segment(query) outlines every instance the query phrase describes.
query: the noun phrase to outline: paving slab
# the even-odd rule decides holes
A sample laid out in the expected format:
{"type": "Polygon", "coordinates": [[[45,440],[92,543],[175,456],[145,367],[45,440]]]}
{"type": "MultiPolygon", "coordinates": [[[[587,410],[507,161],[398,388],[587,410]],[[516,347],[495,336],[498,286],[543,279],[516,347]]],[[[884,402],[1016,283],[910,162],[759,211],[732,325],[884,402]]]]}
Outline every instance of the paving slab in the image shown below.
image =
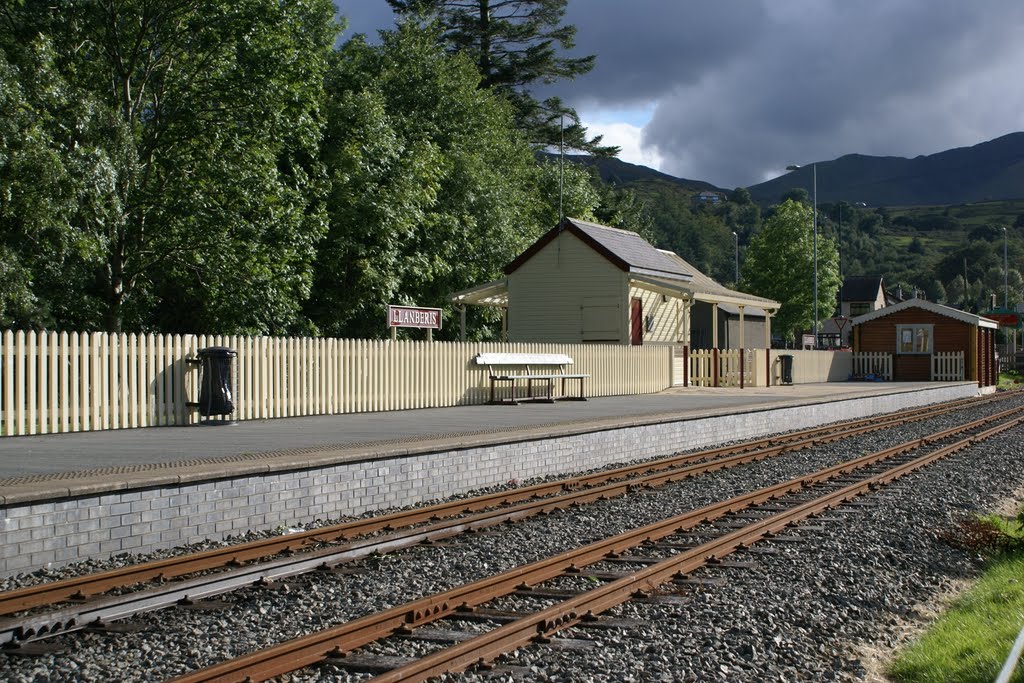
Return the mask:
{"type": "Polygon", "coordinates": [[[515,405],[479,405],[383,412],[241,421],[230,425],[200,425],[144,428],[0,438],[0,481],[0,485],[19,478],[63,478],[100,469],[156,466],[165,474],[177,464],[192,466],[207,460],[213,462],[256,460],[266,462],[267,456],[297,454],[305,458],[319,451],[347,453],[347,457],[390,451],[503,442],[640,424],[871,397],[893,393],[922,391],[953,383],[883,383],[843,382],[760,388],[674,388],[657,394],[591,398],[585,402],[527,403],[515,405]]]}

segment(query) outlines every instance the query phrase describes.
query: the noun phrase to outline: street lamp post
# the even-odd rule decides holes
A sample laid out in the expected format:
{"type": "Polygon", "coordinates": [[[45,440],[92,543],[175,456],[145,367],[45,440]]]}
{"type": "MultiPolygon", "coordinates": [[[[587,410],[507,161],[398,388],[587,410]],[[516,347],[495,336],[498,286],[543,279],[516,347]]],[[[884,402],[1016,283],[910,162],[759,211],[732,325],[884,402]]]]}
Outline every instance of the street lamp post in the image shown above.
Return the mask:
{"type": "MultiPolygon", "coordinates": [[[[813,298],[814,312],[814,349],[818,349],[818,323],[819,319],[818,310],[818,268],[817,245],[817,216],[816,163],[812,164],[813,190],[812,194],[813,212],[812,226],[813,232],[813,252],[814,274],[813,298]]],[[[786,170],[798,170],[802,167],[798,165],[789,165],[786,170]]]]}
{"type": "Polygon", "coordinates": [[[738,247],[738,236],[737,232],[733,231],[732,234],[734,238],[735,250],[734,249],[735,257],[735,278],[734,282],[738,285],[739,281],[739,270],[738,247]]]}
{"type": "Polygon", "coordinates": [[[837,203],[838,211],[838,226],[836,243],[838,264],[838,271],[840,282],[842,284],[842,257],[841,252],[842,246],[841,242],[842,220],[842,203],[841,201],[837,203]]]}
{"type": "Polygon", "coordinates": [[[1004,309],[1008,311],[1008,272],[1007,249],[1007,230],[1005,226],[1003,226],[1004,238],[1004,309]]]}

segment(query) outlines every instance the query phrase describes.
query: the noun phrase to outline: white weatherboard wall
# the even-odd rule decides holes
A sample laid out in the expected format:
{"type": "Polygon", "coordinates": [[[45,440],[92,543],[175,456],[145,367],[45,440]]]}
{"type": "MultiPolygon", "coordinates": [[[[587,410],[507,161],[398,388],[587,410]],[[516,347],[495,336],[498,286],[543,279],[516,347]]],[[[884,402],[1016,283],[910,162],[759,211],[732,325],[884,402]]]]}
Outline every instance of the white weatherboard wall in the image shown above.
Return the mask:
{"type": "Polygon", "coordinates": [[[427,501],[515,480],[572,472],[778,432],[977,395],[977,387],[968,383],[871,397],[697,419],[672,421],[589,432],[579,430],[539,440],[497,442],[485,446],[366,459],[307,469],[169,485],[149,489],[16,504],[0,508],[0,574],[9,575],[94,557],[101,558],[125,552],[144,553],[210,538],[218,539],[252,529],[262,530],[427,501]]]}
{"type": "Polygon", "coordinates": [[[617,344],[628,343],[628,275],[568,231],[560,234],[508,276],[509,308],[509,340],[516,342],[551,341],[569,343],[584,341],[599,341],[617,344]]]}
{"type": "Polygon", "coordinates": [[[683,331],[681,323],[682,310],[681,312],[682,301],[677,298],[665,296],[651,291],[633,287],[629,294],[630,299],[635,297],[640,299],[642,303],[642,314],[644,318],[643,335],[645,344],[656,343],[662,343],[683,344],[683,331]],[[647,323],[647,316],[651,316],[652,325],[648,330],[647,323]]]}

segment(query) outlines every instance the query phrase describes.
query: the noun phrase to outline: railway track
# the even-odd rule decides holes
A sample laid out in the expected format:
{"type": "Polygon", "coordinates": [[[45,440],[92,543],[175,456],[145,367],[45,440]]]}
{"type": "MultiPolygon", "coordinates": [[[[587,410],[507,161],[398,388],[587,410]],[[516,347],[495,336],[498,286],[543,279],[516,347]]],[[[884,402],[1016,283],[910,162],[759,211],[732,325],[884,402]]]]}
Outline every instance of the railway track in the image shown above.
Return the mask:
{"type": "Polygon", "coordinates": [[[791,480],[743,494],[443,592],[414,601],[177,678],[175,683],[265,680],[321,662],[359,670],[383,671],[374,681],[418,681],[476,666],[489,666],[494,659],[517,648],[550,641],[565,629],[598,622],[602,613],[634,598],[647,596],[703,566],[719,563],[736,551],[785,532],[794,525],[853,500],[951,454],[1024,423],[1024,408],[1016,408],[869,454],[791,480]],[[390,638],[454,641],[451,645],[407,661],[359,653],[365,646],[390,638]],[[554,603],[530,612],[514,613],[488,606],[511,595],[532,596],[554,603]],[[437,629],[436,624],[448,619],[483,621],[492,628],[479,634],[437,629]],[[567,590],[556,582],[581,576],[601,584],[590,590],[567,590]],[[695,534],[711,537],[695,543],[695,534]]]}
{"type": "Polygon", "coordinates": [[[31,613],[0,620],[0,643],[8,648],[84,627],[99,628],[142,612],[198,601],[253,584],[266,584],[319,568],[325,568],[419,544],[436,542],[456,535],[629,493],[810,447],[952,412],[970,405],[981,405],[1002,400],[1000,395],[917,409],[894,416],[875,417],[702,451],[453,502],[436,505],[177,558],[0,593],[0,614],[31,613]],[[156,583],[155,587],[113,595],[109,591],[123,591],[144,582],[156,583]],[[52,608],[68,601],[70,605],[52,608]]]}

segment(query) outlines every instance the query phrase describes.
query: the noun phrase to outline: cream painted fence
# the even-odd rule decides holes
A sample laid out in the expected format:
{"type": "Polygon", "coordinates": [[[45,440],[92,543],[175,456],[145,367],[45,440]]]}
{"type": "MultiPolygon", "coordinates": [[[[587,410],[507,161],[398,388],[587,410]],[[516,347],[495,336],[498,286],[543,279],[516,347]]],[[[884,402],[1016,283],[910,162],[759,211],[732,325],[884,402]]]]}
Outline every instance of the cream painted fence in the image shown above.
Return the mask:
{"type": "Polygon", "coordinates": [[[931,381],[963,381],[965,378],[965,355],[963,350],[951,352],[937,352],[932,355],[931,372],[931,381]]]}
{"type": "MultiPolygon", "coordinates": [[[[854,354],[845,351],[745,349],[742,373],[744,387],[758,387],[775,386],[781,384],[782,364],[780,356],[788,355],[793,357],[793,380],[795,384],[847,381],[853,370],[854,354]]],[[[715,387],[715,353],[710,350],[688,351],[689,363],[684,362],[687,354],[682,346],[674,346],[673,351],[673,386],[715,387]]],[[[740,387],[740,349],[718,351],[717,380],[719,387],[740,387]]]]}
{"type": "Polygon", "coordinates": [[[755,350],[724,349],[717,352],[713,350],[698,350],[689,352],[689,369],[688,378],[690,386],[710,387],[714,386],[725,387],[756,386],[756,363],[754,357],[755,350]],[[741,353],[744,361],[741,365],[741,353]]]}
{"type": "Polygon", "coordinates": [[[893,359],[892,354],[884,352],[857,352],[852,354],[853,364],[852,373],[858,376],[873,375],[889,381],[893,380],[893,359]]]}
{"type": "MultiPolygon", "coordinates": [[[[854,354],[848,351],[802,350],[772,350],[769,354],[769,367],[767,372],[771,376],[773,386],[781,382],[781,355],[789,355],[793,357],[793,384],[799,384],[846,381],[852,372],[854,354]]],[[[761,379],[766,371],[760,363],[766,356],[762,349],[757,355],[758,363],[757,377],[761,379]]]]}
{"type": "Polygon", "coordinates": [[[588,396],[654,393],[671,386],[671,346],[473,343],[219,336],[42,332],[6,331],[0,337],[0,435],[18,435],[188,424],[198,419],[193,403],[198,400],[199,368],[195,361],[199,349],[220,345],[238,352],[233,362],[235,419],[243,420],[478,404],[488,401],[488,373],[470,361],[479,352],[534,353],[564,353],[575,359],[571,372],[591,374],[584,387],[588,396]]]}

